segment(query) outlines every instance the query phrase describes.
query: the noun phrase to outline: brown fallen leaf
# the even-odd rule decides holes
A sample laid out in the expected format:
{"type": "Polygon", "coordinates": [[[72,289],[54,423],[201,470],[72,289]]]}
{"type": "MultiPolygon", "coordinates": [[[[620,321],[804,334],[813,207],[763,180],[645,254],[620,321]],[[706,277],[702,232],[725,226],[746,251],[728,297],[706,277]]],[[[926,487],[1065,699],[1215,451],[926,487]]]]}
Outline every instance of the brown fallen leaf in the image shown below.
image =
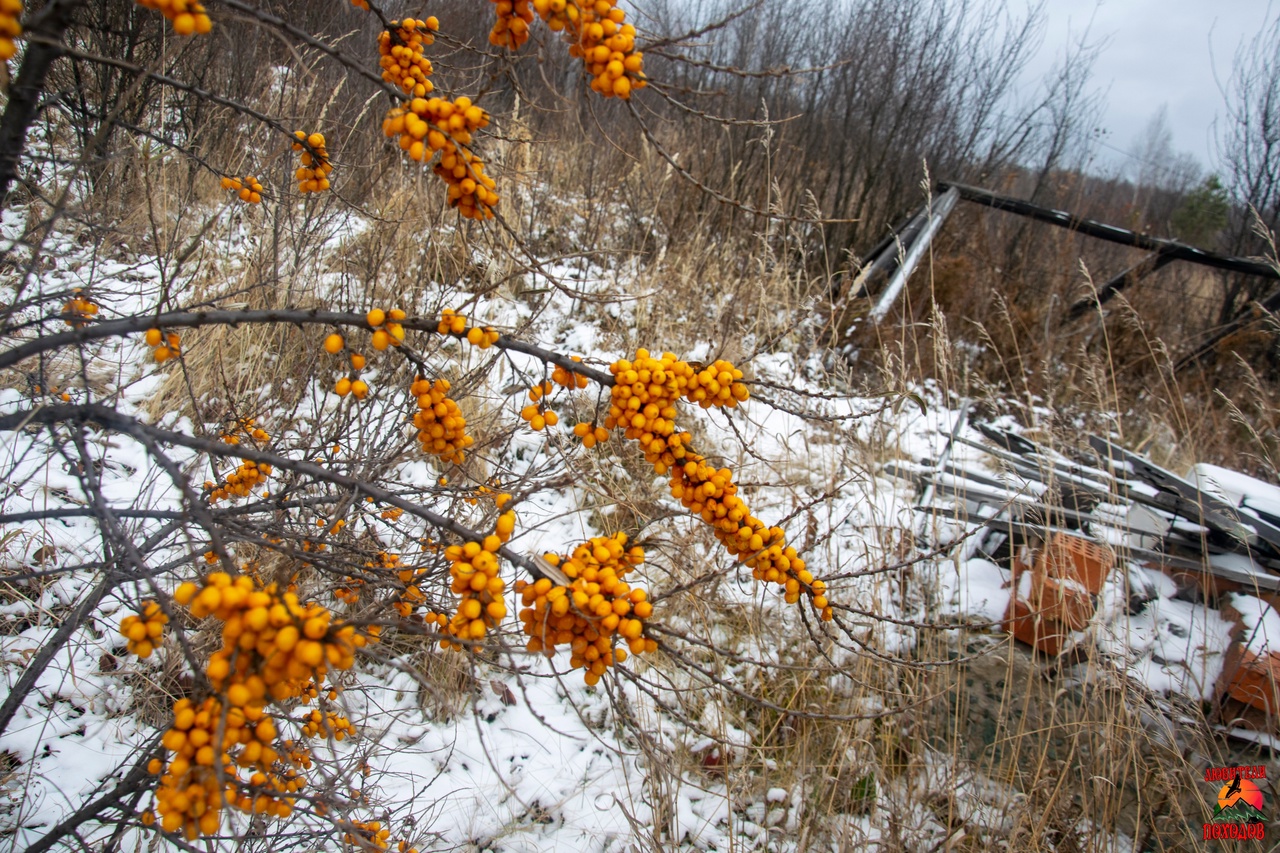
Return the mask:
{"type": "Polygon", "coordinates": [[[490,682],[491,688],[500,699],[505,706],[512,706],[517,704],[517,700],[509,687],[503,683],[495,679],[490,682]]]}

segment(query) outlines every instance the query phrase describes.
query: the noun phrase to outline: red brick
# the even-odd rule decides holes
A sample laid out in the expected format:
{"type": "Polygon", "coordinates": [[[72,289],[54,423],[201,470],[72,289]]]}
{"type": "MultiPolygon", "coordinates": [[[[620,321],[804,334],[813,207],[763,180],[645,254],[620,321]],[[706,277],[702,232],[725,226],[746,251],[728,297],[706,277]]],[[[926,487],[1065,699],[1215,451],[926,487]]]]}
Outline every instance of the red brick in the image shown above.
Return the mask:
{"type": "Polygon", "coordinates": [[[1280,712],[1280,691],[1276,688],[1280,680],[1280,654],[1272,653],[1258,655],[1246,649],[1242,643],[1236,642],[1231,645],[1225,657],[1223,672],[1218,684],[1218,695],[1225,694],[1234,699],[1261,710],[1272,716],[1280,712]]]}
{"type": "Polygon", "coordinates": [[[1031,610],[1039,612],[1045,619],[1052,619],[1071,631],[1082,631],[1092,619],[1095,609],[1094,598],[1080,585],[1073,581],[1034,574],[1032,578],[1029,603],[1031,610]]]}
{"type": "Polygon", "coordinates": [[[1111,550],[1084,538],[1059,532],[1053,535],[1040,552],[1035,567],[1035,573],[1047,577],[1076,581],[1092,595],[1098,594],[1115,564],[1115,555],[1111,550]]]}
{"type": "Polygon", "coordinates": [[[1011,633],[1019,641],[1047,654],[1058,656],[1070,634],[1070,630],[1055,619],[1046,618],[1041,614],[1034,612],[1028,604],[1017,597],[1016,590],[1010,601],[1009,609],[1005,614],[1004,630],[1011,633]]]}

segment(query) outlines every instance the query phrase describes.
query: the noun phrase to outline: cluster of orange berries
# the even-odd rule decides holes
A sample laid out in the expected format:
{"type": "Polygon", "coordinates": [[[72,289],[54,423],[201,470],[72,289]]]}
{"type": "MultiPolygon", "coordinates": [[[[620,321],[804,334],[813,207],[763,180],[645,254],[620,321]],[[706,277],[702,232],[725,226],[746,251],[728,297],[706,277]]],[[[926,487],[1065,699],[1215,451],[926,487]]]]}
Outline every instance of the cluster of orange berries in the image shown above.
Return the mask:
{"type": "Polygon", "coordinates": [[[397,86],[412,97],[422,97],[434,90],[429,78],[433,71],[431,63],[423,54],[423,47],[434,43],[433,33],[439,30],[438,20],[433,16],[420,21],[410,18],[389,24],[395,29],[394,34],[390,30],[382,32],[379,36],[380,63],[384,80],[397,86]]]}
{"type": "Polygon", "coordinates": [[[489,115],[465,96],[451,101],[446,99],[414,97],[406,108],[398,108],[389,112],[383,124],[384,135],[398,138],[399,147],[417,162],[428,162],[438,151],[441,157],[432,169],[448,186],[448,200],[465,218],[490,219],[499,200],[493,179],[484,173],[483,162],[466,147],[471,143],[473,132],[489,125],[489,115]]]}
{"type": "MultiPolygon", "coordinates": [[[[558,365],[553,369],[551,379],[554,384],[570,389],[582,389],[588,386],[587,376],[575,373],[558,365]]],[[[581,356],[570,356],[571,361],[581,362],[581,356]]]]}
{"type": "Polygon", "coordinates": [[[370,6],[367,0],[351,0],[352,5],[358,8],[368,11],[370,10],[370,6]]]}
{"type": "Polygon", "coordinates": [[[246,574],[233,579],[224,572],[210,573],[202,587],[190,582],[180,586],[173,597],[198,619],[212,615],[223,623],[223,647],[213,654],[205,671],[210,681],[234,706],[241,707],[269,696],[278,702],[301,696],[312,681],[318,684],[330,669],[345,670],[353,666],[355,650],[367,644],[366,638],[349,625],[340,627],[332,625],[332,613],[317,603],[302,604],[294,592],[279,593],[275,584],[264,586],[246,574]]]}
{"type": "Polygon", "coordinates": [[[481,349],[487,349],[499,340],[502,335],[491,327],[468,327],[466,317],[458,314],[452,309],[448,308],[442,310],[442,315],[437,327],[437,333],[442,334],[463,337],[471,344],[481,349]]]}
{"type": "Polygon", "coordinates": [[[78,288],[73,291],[72,297],[64,303],[62,310],[63,321],[73,327],[83,326],[90,320],[99,313],[99,306],[84,295],[82,290],[78,288]]]}
{"type": "Polygon", "coordinates": [[[195,0],[135,0],[139,5],[161,12],[165,18],[171,21],[175,34],[185,36],[195,34],[208,34],[211,30],[211,22],[203,5],[195,0]]]}
{"type": "Polygon", "coordinates": [[[637,441],[658,474],[670,473],[671,492],[689,511],[714,527],[716,536],[726,549],[753,570],[754,578],[782,586],[787,603],[794,603],[806,593],[823,620],[830,620],[833,614],[822,581],[815,580],[793,547],[786,546],[784,531],[777,527],[768,527],[754,515],[738,495],[730,470],[711,467],[702,456],[689,449],[690,433],[675,431],[676,403],[682,397],[704,407],[734,407],[750,396],[738,369],[723,359],[698,369],[666,352],[659,360],[641,348],[633,361],[619,360],[610,367],[616,381],[611,391],[610,412],[604,423],[606,429],[622,428],[627,438],[637,441]]]}
{"type": "Polygon", "coordinates": [[[625,13],[616,7],[614,0],[583,0],[580,6],[578,0],[533,0],[534,9],[553,31],[562,31],[570,46],[570,55],[583,60],[584,65],[593,78],[591,88],[606,97],[629,98],[633,90],[644,88],[643,55],[635,50],[635,27],[625,22],[625,13]]]}
{"type": "MultiPolygon", "coordinates": [[[[187,697],[174,703],[174,724],[162,737],[162,745],[173,754],[167,765],[158,758],[150,760],[148,770],[159,778],[155,798],[164,831],[181,832],[189,840],[219,832],[222,809],[228,805],[250,814],[262,814],[283,818],[292,814],[295,793],[307,783],[294,767],[276,765],[282,757],[275,747],[277,732],[274,721],[265,714],[263,705],[229,706],[210,696],[197,707],[187,697]],[[249,769],[248,779],[240,778],[239,768],[249,769]]],[[[155,822],[150,812],[143,815],[144,823],[155,822]]]]}
{"type": "Polygon", "coordinates": [[[729,553],[751,568],[754,579],[782,586],[786,603],[797,603],[803,591],[810,595],[813,606],[823,621],[830,621],[834,614],[825,593],[825,583],[814,578],[794,548],[786,544],[784,531],[778,527],[769,527],[751,514],[748,505],[736,495],[737,488],[728,468],[716,469],[697,453],[688,452],[683,465],[676,465],[671,470],[671,493],[692,513],[714,527],[715,535],[729,553]]]}
{"type": "Polygon", "coordinates": [[[492,0],[495,4],[496,19],[489,35],[489,43],[498,47],[504,47],[513,51],[523,45],[529,38],[529,27],[535,16],[529,0],[492,0]]]}
{"type": "Polygon", "coordinates": [[[550,394],[554,387],[551,381],[546,381],[530,388],[528,396],[532,402],[521,410],[521,418],[528,423],[533,431],[540,431],[548,426],[555,426],[559,420],[557,413],[549,409],[545,409],[541,401],[544,396],[550,394]]]}
{"type": "MultiPolygon", "coordinates": [[[[499,567],[496,553],[512,534],[515,522],[515,511],[509,510],[499,516],[494,534],[487,535],[482,542],[468,542],[461,545],[452,545],[445,549],[445,557],[450,561],[451,591],[462,597],[454,615],[451,619],[443,614],[427,613],[424,618],[428,624],[434,623],[451,637],[440,640],[443,648],[462,649],[465,643],[482,640],[489,629],[496,627],[508,613],[503,597],[505,582],[498,574],[499,567]]],[[[504,506],[507,500],[500,500],[500,506],[504,506]]]]}
{"type": "Polygon", "coordinates": [[[609,436],[609,431],[603,427],[584,422],[578,422],[573,429],[574,434],[580,438],[585,448],[590,449],[600,443],[606,442],[609,436]]]}
{"type": "Polygon", "coordinates": [[[300,156],[300,165],[295,174],[300,192],[311,193],[328,190],[330,186],[329,175],[333,168],[326,148],[324,135],[317,133],[307,134],[301,129],[294,132],[297,140],[292,146],[293,150],[302,152],[300,156]]]}
{"type": "MultiPolygon", "coordinates": [[[[272,474],[273,468],[270,464],[259,464],[252,460],[242,458],[241,464],[225,478],[224,482],[220,485],[213,481],[205,481],[204,488],[211,504],[234,497],[246,497],[272,474]]],[[[242,435],[258,445],[266,443],[270,438],[267,432],[256,425],[254,418],[240,418],[234,428],[222,434],[220,439],[225,443],[235,445],[240,444],[242,435]]]]}
{"type": "MultiPolygon", "coordinates": [[[[384,851],[389,847],[390,829],[384,827],[380,821],[353,821],[348,831],[344,832],[343,838],[344,844],[349,845],[359,850],[371,850],[384,851]]],[[[404,853],[406,845],[402,840],[399,849],[404,853]]],[[[417,853],[416,848],[412,848],[412,853],[417,853]]]]}
{"type": "Polygon", "coordinates": [[[205,481],[204,486],[211,504],[234,497],[246,497],[273,472],[273,467],[268,464],[259,464],[252,460],[243,459],[240,465],[233,471],[227,475],[223,484],[219,485],[213,481],[205,481]]]}
{"type": "Polygon", "coordinates": [[[152,354],[156,363],[163,363],[171,358],[181,356],[181,344],[180,337],[176,332],[171,332],[166,335],[159,328],[151,328],[145,334],[145,340],[148,346],[152,346],[152,354]]]}
{"type": "Polygon", "coordinates": [[[16,46],[14,39],[21,35],[22,31],[20,20],[23,10],[22,0],[0,0],[0,60],[8,60],[16,54],[16,46]]]}
{"type": "Polygon", "coordinates": [[[142,601],[141,613],[127,615],[122,620],[119,627],[119,633],[126,638],[128,651],[143,659],[149,657],[163,636],[164,628],[169,622],[168,616],[163,613],[159,604],[153,600],[142,601]]]}
{"type": "Polygon", "coordinates": [[[222,177],[221,182],[222,189],[237,192],[239,198],[246,203],[257,204],[261,202],[263,187],[256,177],[247,176],[243,178],[222,177]]]}
{"type": "Polygon", "coordinates": [[[353,395],[357,400],[363,400],[367,395],[369,391],[369,387],[367,383],[361,379],[357,379],[353,380],[349,377],[341,377],[335,382],[334,393],[341,397],[345,397],[349,394],[353,395]]]}
{"type": "Polygon", "coordinates": [[[417,436],[423,452],[432,454],[448,462],[461,465],[465,459],[465,450],[474,443],[474,438],[466,434],[466,419],[455,401],[446,396],[451,387],[448,380],[439,377],[433,383],[418,375],[409,390],[416,399],[418,410],[412,421],[418,431],[417,436]]]}
{"type": "Polygon", "coordinates": [[[354,737],[356,733],[354,725],[345,717],[334,714],[327,714],[318,709],[314,709],[305,717],[301,732],[304,737],[319,737],[332,738],[339,742],[348,737],[354,737]]]}
{"type": "Polygon", "coordinates": [[[692,366],[669,353],[664,353],[661,359],[651,358],[647,350],[639,349],[634,362],[623,359],[613,363],[610,369],[616,380],[611,390],[611,406],[603,424],[606,429],[623,428],[627,438],[638,441],[649,462],[660,475],[686,456],[685,446],[691,439],[689,432],[676,432],[677,401],[684,395],[695,372],[692,366]]]}
{"type": "Polygon", "coordinates": [[[384,351],[390,346],[398,346],[405,340],[405,331],[401,323],[406,317],[406,313],[401,309],[393,308],[388,311],[379,308],[375,308],[366,313],[366,321],[370,327],[374,329],[371,339],[371,344],[375,350],[384,351]]]}
{"type": "MultiPolygon", "coordinates": [[[[309,755],[289,741],[279,742],[276,724],[266,711],[269,701],[311,701],[328,669],[347,670],[354,662],[354,651],[367,641],[350,626],[333,627],[329,612],[315,603],[303,606],[292,592],[281,595],[274,584],[264,586],[246,573],[235,578],[224,572],[213,572],[200,584],[185,582],[174,592],[174,600],[198,619],[212,616],[222,622],[222,647],[212,655],[204,672],[219,695],[206,698],[198,707],[188,698],[174,703],[174,722],[161,741],[172,755],[167,764],[155,758],[148,769],[161,778],[155,796],[163,830],[183,833],[188,840],[219,832],[222,808],[229,805],[247,813],[286,817],[293,811],[294,795],[307,784],[297,768],[310,766],[309,755]],[[239,774],[242,768],[250,772],[247,780],[239,774]]],[[[148,811],[143,820],[156,820],[148,811]]]]}
{"type": "Polygon", "coordinates": [[[256,419],[249,417],[240,417],[232,428],[221,434],[220,439],[224,443],[236,445],[240,443],[242,435],[251,439],[258,444],[263,444],[270,440],[270,435],[263,429],[257,426],[256,419]]]}
{"type": "Polygon", "coordinates": [[[616,380],[611,392],[610,411],[604,422],[606,429],[623,428],[627,438],[639,441],[649,461],[661,475],[685,458],[689,434],[675,431],[676,404],[681,396],[704,407],[733,407],[750,396],[747,387],[741,382],[742,372],[728,362],[720,360],[699,370],[668,352],[655,359],[644,349],[638,349],[634,361],[623,359],[613,363],[610,369],[616,380]]]}
{"type": "Polygon", "coordinates": [[[634,654],[656,651],[657,641],[644,637],[644,620],[653,614],[644,589],[631,587],[621,579],[644,560],[644,551],[639,545],[626,550],[627,535],[620,532],[611,537],[596,537],[576,547],[570,556],[563,560],[556,554],[545,554],[546,561],[558,566],[571,581],[570,587],[556,586],[545,577],[531,584],[520,580],[515,586],[524,606],[519,614],[529,651],[553,655],[558,645],[570,645],[572,667],[585,669],[584,678],[588,685],[596,685],[607,668],[626,659],[628,649],[634,654]],[[627,649],[614,647],[615,637],[627,643],[627,649]]]}

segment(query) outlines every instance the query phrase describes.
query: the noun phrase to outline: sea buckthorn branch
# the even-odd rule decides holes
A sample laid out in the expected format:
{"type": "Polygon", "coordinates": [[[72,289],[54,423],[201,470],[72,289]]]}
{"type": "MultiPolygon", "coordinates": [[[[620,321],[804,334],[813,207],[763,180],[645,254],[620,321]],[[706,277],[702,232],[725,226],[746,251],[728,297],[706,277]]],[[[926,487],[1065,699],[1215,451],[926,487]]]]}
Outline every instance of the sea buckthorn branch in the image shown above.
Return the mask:
{"type": "Polygon", "coordinates": [[[646,86],[642,54],[635,49],[635,27],[625,22],[625,12],[616,7],[616,0],[547,0],[524,0],[495,0],[495,22],[489,36],[490,44],[515,50],[526,41],[533,11],[555,32],[561,32],[569,47],[570,55],[581,60],[585,69],[592,77],[591,88],[605,97],[629,98],[632,91],[646,86]]]}
{"type": "Polygon", "coordinates": [[[474,443],[474,439],[465,433],[466,421],[455,401],[446,395],[451,386],[447,379],[439,378],[430,383],[419,374],[410,389],[410,393],[415,399],[418,410],[413,419],[414,426],[418,429],[417,438],[423,451],[436,456],[448,462],[461,465],[465,459],[465,450],[474,443]]]}
{"type": "Polygon", "coordinates": [[[398,146],[413,160],[426,163],[439,153],[440,158],[432,169],[448,186],[448,201],[465,219],[490,219],[499,199],[494,190],[496,183],[484,173],[483,164],[469,149],[473,133],[489,124],[489,115],[465,96],[451,100],[425,97],[435,88],[429,78],[434,70],[422,47],[433,44],[439,25],[435,16],[422,20],[410,18],[389,22],[378,38],[382,78],[411,98],[406,105],[390,110],[383,123],[384,136],[398,139],[398,146]]]}
{"type": "Polygon", "coordinates": [[[413,160],[426,163],[439,153],[440,157],[432,169],[448,186],[448,200],[466,219],[491,219],[499,198],[494,189],[497,183],[484,172],[483,162],[468,149],[474,132],[489,125],[489,115],[465,96],[453,99],[414,97],[406,107],[391,110],[383,124],[384,136],[398,138],[398,146],[413,160]]]}
{"type": "MultiPolygon", "coordinates": [[[[85,404],[79,405],[44,406],[0,416],[0,432],[11,431],[33,425],[92,423],[104,428],[134,437],[144,443],[176,445],[217,456],[241,456],[259,464],[266,463],[276,469],[290,471],[373,497],[379,503],[391,504],[464,541],[483,541],[483,535],[459,523],[370,482],[316,465],[262,450],[226,444],[208,439],[186,435],[150,425],[105,406],[85,404]]],[[[504,546],[496,552],[505,560],[536,577],[543,577],[543,570],[532,560],[504,546]]]]}
{"type": "Polygon", "coordinates": [[[220,182],[223,189],[235,192],[240,200],[248,204],[259,204],[262,199],[263,185],[253,176],[247,176],[239,178],[224,176],[220,182]]]}
{"type": "MultiPolygon", "coordinates": [[[[328,672],[349,669],[355,662],[355,651],[378,636],[372,628],[368,639],[349,624],[333,624],[330,612],[316,603],[302,604],[292,592],[279,593],[275,584],[264,585],[248,574],[211,573],[200,583],[184,582],[174,593],[174,600],[198,620],[211,616],[221,622],[222,647],[211,655],[204,672],[215,693],[197,704],[188,698],[179,699],[173,707],[173,724],[161,739],[170,760],[153,759],[147,769],[159,778],[155,796],[162,830],[182,833],[189,840],[220,831],[222,810],[230,806],[246,813],[287,818],[307,781],[301,771],[311,766],[309,751],[282,737],[276,721],[299,724],[303,736],[317,736],[327,716],[322,712],[297,721],[269,710],[273,703],[298,702],[303,706],[320,697],[328,672]]],[[[334,718],[324,732],[339,739],[355,731],[344,718],[334,718]]],[[[137,625],[126,616],[127,630],[138,634],[137,625]]],[[[155,816],[146,812],[142,822],[154,822],[155,816]]]]}
{"type": "Polygon", "coordinates": [[[299,168],[295,171],[295,178],[298,183],[299,192],[306,193],[321,192],[330,188],[329,176],[333,168],[326,146],[326,141],[323,135],[319,133],[309,134],[302,130],[296,130],[293,135],[292,150],[301,152],[299,168]]]}
{"type": "Polygon", "coordinates": [[[638,349],[634,360],[620,359],[609,368],[614,375],[609,412],[603,425],[606,430],[621,429],[627,438],[637,441],[657,475],[669,474],[671,493],[689,512],[713,527],[715,537],[731,555],[752,569],[754,579],[781,586],[787,603],[797,603],[803,593],[825,622],[833,617],[823,581],[815,579],[794,547],[788,545],[782,527],[767,526],[752,514],[748,505],[739,496],[729,468],[715,468],[689,446],[691,435],[677,429],[678,401],[684,399],[705,408],[735,406],[749,397],[742,372],[723,359],[697,368],[667,352],[657,359],[644,349],[638,349]]]}
{"type": "Polygon", "coordinates": [[[447,636],[440,641],[443,648],[462,650],[464,643],[476,643],[483,639],[488,631],[498,627],[507,614],[504,598],[505,581],[498,573],[497,554],[514,529],[515,513],[509,510],[499,517],[496,531],[482,540],[468,541],[460,545],[452,545],[445,549],[444,556],[450,562],[451,591],[460,597],[454,616],[448,617],[442,613],[428,612],[425,617],[426,624],[436,624],[447,636]]]}
{"type": "Polygon", "coordinates": [[[438,20],[433,16],[421,21],[411,18],[391,22],[379,36],[378,42],[383,79],[399,88],[410,97],[420,98],[433,91],[433,85],[429,79],[433,71],[430,60],[425,57],[422,48],[434,43],[434,34],[439,28],[438,20]]]}
{"type": "Polygon", "coordinates": [[[571,648],[570,667],[584,669],[584,680],[589,686],[598,683],[608,668],[624,661],[628,655],[656,651],[657,641],[645,636],[645,620],[652,616],[653,608],[644,589],[632,587],[621,579],[644,560],[644,550],[638,545],[626,550],[627,535],[620,532],[610,537],[596,537],[576,547],[568,558],[550,552],[543,559],[560,569],[568,583],[556,585],[546,577],[531,583],[520,581],[515,585],[523,604],[519,617],[528,640],[526,650],[553,656],[558,645],[567,645],[571,648]],[[615,647],[618,638],[626,644],[626,649],[615,647]]]}
{"type": "MultiPolygon", "coordinates": [[[[748,395],[731,365],[718,363],[699,371],[667,354],[655,361],[642,349],[636,356],[664,380],[646,388],[644,401],[637,395],[632,407],[632,383],[619,386],[615,377],[608,377],[613,396],[610,418],[605,419],[604,429],[622,428],[631,437],[641,441],[647,457],[658,473],[671,473],[672,492],[690,511],[715,527],[715,535],[728,551],[752,568],[755,578],[783,586],[788,603],[797,601],[801,593],[808,596],[825,621],[831,619],[823,581],[813,579],[795,549],[787,545],[781,527],[768,527],[751,515],[727,469],[713,470],[702,456],[687,449],[689,434],[675,432],[675,399],[682,397],[706,407],[715,405],[734,406],[748,395]],[[625,411],[631,423],[620,423],[625,411]],[[647,399],[656,387],[659,396],[647,399]]],[[[226,312],[223,322],[269,322],[298,322],[302,319],[339,325],[369,324],[369,316],[316,311],[308,312],[226,312]]],[[[537,355],[573,374],[591,375],[600,373],[568,357],[498,336],[491,344],[537,355]]],[[[435,331],[467,340],[473,331],[459,315],[448,314],[447,333],[444,320],[437,321],[435,331]]],[[[180,316],[190,325],[206,324],[219,311],[187,315],[162,315],[163,323],[171,316],[180,316]]],[[[622,359],[610,369],[627,379],[634,366],[622,359]]],[[[108,325],[119,327],[120,320],[93,328],[61,333],[65,337],[101,330],[108,325]]],[[[404,318],[403,327],[430,330],[428,322],[404,318]]],[[[529,561],[516,563],[534,572],[529,561]]],[[[4,367],[6,354],[0,354],[0,367],[4,367]]],[[[476,537],[463,535],[464,540],[475,541],[476,537]]],[[[448,525],[435,525],[455,533],[448,525]]],[[[486,335],[482,339],[487,345],[492,339],[486,335]]]]}
{"type": "MultiPolygon", "coordinates": [[[[270,465],[259,465],[251,459],[243,459],[237,469],[226,476],[221,484],[211,481],[205,481],[204,486],[210,504],[233,497],[246,497],[273,472],[270,465]]],[[[270,440],[270,435],[258,426],[253,418],[240,418],[233,428],[219,437],[224,444],[239,445],[241,435],[253,442],[255,447],[260,447],[270,440]]]]}
{"type": "MultiPolygon", "coordinates": [[[[213,309],[209,310],[179,311],[91,323],[82,327],[42,336],[26,343],[0,352],[0,368],[9,367],[31,357],[67,346],[145,331],[153,327],[174,328],[197,328],[219,325],[231,326],[265,324],[350,326],[368,328],[367,315],[347,312],[324,311],[319,309],[275,309],[240,311],[213,309]]],[[[610,374],[577,361],[568,356],[516,339],[501,335],[490,342],[493,347],[525,354],[583,376],[604,386],[612,386],[614,380],[610,374]]],[[[406,329],[438,333],[439,318],[405,318],[400,324],[406,329]]],[[[469,331],[451,336],[466,340],[469,331]]]]}

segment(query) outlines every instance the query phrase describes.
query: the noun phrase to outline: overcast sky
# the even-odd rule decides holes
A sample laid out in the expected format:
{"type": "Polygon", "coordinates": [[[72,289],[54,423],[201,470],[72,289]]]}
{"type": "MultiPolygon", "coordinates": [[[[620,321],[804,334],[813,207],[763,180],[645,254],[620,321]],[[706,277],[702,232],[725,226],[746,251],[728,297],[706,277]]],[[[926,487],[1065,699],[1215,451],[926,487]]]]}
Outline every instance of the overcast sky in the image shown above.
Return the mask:
{"type": "Polygon", "coordinates": [[[1208,168],[1213,162],[1213,122],[1224,115],[1221,88],[1230,78],[1232,62],[1238,46],[1258,33],[1271,11],[1280,11],[1280,0],[1047,0],[1047,29],[1044,46],[1028,71],[1036,77],[1046,72],[1071,43],[1087,33],[1089,43],[1106,42],[1094,70],[1094,85],[1105,93],[1107,104],[1102,121],[1106,146],[1099,153],[1101,160],[1119,163],[1129,159],[1114,150],[1129,151],[1161,104],[1166,104],[1175,150],[1190,153],[1208,168]]]}

